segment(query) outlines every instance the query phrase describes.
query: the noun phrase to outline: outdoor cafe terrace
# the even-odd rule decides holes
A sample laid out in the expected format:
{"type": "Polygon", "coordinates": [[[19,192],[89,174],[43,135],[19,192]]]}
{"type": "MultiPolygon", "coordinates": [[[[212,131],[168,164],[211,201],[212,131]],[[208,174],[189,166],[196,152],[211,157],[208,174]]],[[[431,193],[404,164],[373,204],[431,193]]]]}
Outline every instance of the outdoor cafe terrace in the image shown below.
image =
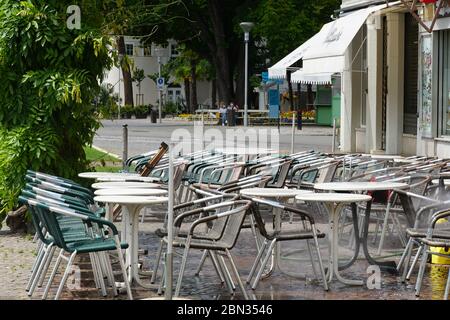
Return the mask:
{"type": "Polygon", "coordinates": [[[447,280],[450,239],[449,223],[450,205],[447,188],[450,183],[449,160],[423,157],[377,156],[357,154],[335,155],[308,150],[290,154],[279,154],[270,150],[257,149],[245,152],[233,150],[208,150],[180,156],[171,155],[164,142],[159,150],[129,158],[123,173],[84,172],[78,175],[92,185],[89,189],[67,179],[29,170],[24,178],[26,182],[19,200],[31,213],[36,233],[33,239],[0,231],[0,264],[3,268],[1,298],[62,299],[149,299],[153,298],[214,299],[415,299],[448,299],[449,287],[447,280]]]}

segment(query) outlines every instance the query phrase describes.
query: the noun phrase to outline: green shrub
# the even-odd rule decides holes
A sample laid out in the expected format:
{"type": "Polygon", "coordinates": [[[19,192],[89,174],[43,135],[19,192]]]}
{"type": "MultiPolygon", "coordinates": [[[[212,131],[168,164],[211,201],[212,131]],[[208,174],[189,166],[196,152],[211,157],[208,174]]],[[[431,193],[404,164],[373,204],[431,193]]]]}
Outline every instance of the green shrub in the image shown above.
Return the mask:
{"type": "Polygon", "coordinates": [[[24,184],[24,176],[27,169],[43,171],[68,178],[76,179],[79,172],[85,171],[88,167],[83,146],[92,144],[93,138],[100,125],[97,117],[98,113],[93,102],[100,92],[100,85],[105,75],[104,71],[112,68],[113,60],[108,48],[111,44],[109,37],[105,37],[93,30],[70,30],[66,27],[65,22],[51,5],[41,1],[29,1],[1,0],[0,5],[0,73],[2,77],[0,85],[0,222],[5,214],[17,206],[17,197],[24,184]]]}
{"type": "Polygon", "coordinates": [[[169,114],[175,115],[179,113],[179,105],[175,103],[170,101],[171,102],[167,102],[164,107],[163,110],[164,113],[169,114]]]}
{"type": "Polygon", "coordinates": [[[134,110],[134,115],[135,115],[137,119],[145,119],[149,113],[149,106],[145,105],[141,105],[139,106],[135,106],[133,112],[134,110]]]}
{"type": "Polygon", "coordinates": [[[120,106],[120,110],[121,118],[124,119],[130,119],[134,113],[134,107],[131,105],[126,105],[121,107],[120,106]]]}

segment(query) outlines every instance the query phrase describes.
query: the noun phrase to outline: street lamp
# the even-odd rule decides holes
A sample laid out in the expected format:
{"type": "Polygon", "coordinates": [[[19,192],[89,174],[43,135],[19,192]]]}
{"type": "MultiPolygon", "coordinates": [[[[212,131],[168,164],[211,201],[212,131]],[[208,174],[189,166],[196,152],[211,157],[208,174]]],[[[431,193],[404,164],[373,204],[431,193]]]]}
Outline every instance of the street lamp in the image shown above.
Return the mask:
{"type": "Polygon", "coordinates": [[[245,44],[245,89],[244,116],[244,126],[247,127],[248,123],[248,46],[250,38],[250,32],[253,27],[254,27],[254,23],[250,22],[241,22],[240,26],[244,32],[245,36],[244,38],[245,44]]]}
{"type": "MultiPolygon", "coordinates": [[[[159,78],[161,78],[161,69],[162,57],[165,57],[165,49],[161,47],[157,47],[155,50],[155,53],[158,59],[158,68],[159,78]]],[[[161,125],[162,121],[162,88],[158,88],[159,96],[158,111],[159,115],[159,122],[161,125]]]]}

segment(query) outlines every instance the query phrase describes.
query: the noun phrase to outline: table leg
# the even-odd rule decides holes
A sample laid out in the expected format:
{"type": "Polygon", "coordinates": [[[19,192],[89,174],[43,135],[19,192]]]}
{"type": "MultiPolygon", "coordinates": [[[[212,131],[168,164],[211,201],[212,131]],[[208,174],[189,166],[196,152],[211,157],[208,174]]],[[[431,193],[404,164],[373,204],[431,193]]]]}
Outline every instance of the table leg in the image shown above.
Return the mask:
{"type": "Polygon", "coordinates": [[[151,284],[144,284],[140,278],[138,265],[139,263],[138,259],[139,239],[139,214],[143,207],[141,206],[133,206],[128,209],[130,213],[130,222],[129,226],[130,232],[130,239],[129,244],[131,249],[130,266],[129,274],[130,278],[130,283],[134,281],[140,286],[144,288],[150,289],[158,287],[157,285],[151,284]]]}
{"type": "Polygon", "coordinates": [[[332,203],[329,209],[330,209],[330,226],[332,230],[332,257],[330,257],[330,261],[332,265],[330,268],[330,272],[331,278],[333,273],[335,274],[337,279],[341,282],[348,285],[363,285],[364,282],[361,280],[353,280],[347,279],[342,276],[339,271],[339,243],[338,234],[339,220],[339,216],[344,206],[340,205],[334,206],[332,203]],[[335,269],[331,269],[332,266],[335,269]]]}
{"type": "Polygon", "coordinates": [[[354,228],[355,240],[355,249],[354,254],[351,260],[344,265],[339,265],[339,269],[340,271],[344,270],[348,268],[354,264],[359,254],[361,242],[359,235],[358,216],[357,207],[356,203],[352,203],[351,205],[352,211],[352,216],[354,228]]]}
{"type": "Polygon", "coordinates": [[[389,272],[393,274],[399,274],[396,267],[396,263],[393,261],[382,261],[384,262],[377,261],[371,256],[368,250],[368,233],[370,221],[370,216],[372,200],[367,203],[365,214],[365,219],[363,228],[362,239],[361,238],[364,254],[370,265],[378,265],[381,269],[389,272]]]}

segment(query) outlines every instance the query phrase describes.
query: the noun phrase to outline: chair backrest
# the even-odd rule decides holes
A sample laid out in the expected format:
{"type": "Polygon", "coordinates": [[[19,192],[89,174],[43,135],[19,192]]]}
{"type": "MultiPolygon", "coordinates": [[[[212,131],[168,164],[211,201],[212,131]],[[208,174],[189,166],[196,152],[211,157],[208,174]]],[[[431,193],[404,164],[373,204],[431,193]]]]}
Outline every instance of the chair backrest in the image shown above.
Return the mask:
{"type": "Polygon", "coordinates": [[[224,223],[223,231],[221,236],[218,240],[228,249],[232,249],[235,245],[239,236],[242,226],[251,204],[251,201],[243,200],[237,200],[239,201],[234,201],[234,203],[229,211],[222,212],[217,215],[221,216],[213,223],[215,224],[220,224],[224,223]],[[223,219],[226,221],[221,221],[223,219]]]}
{"type": "Polygon", "coordinates": [[[168,151],[169,147],[166,143],[162,142],[161,146],[156,154],[147,162],[139,173],[142,177],[147,177],[157,165],[166,153],[168,151]]]}

